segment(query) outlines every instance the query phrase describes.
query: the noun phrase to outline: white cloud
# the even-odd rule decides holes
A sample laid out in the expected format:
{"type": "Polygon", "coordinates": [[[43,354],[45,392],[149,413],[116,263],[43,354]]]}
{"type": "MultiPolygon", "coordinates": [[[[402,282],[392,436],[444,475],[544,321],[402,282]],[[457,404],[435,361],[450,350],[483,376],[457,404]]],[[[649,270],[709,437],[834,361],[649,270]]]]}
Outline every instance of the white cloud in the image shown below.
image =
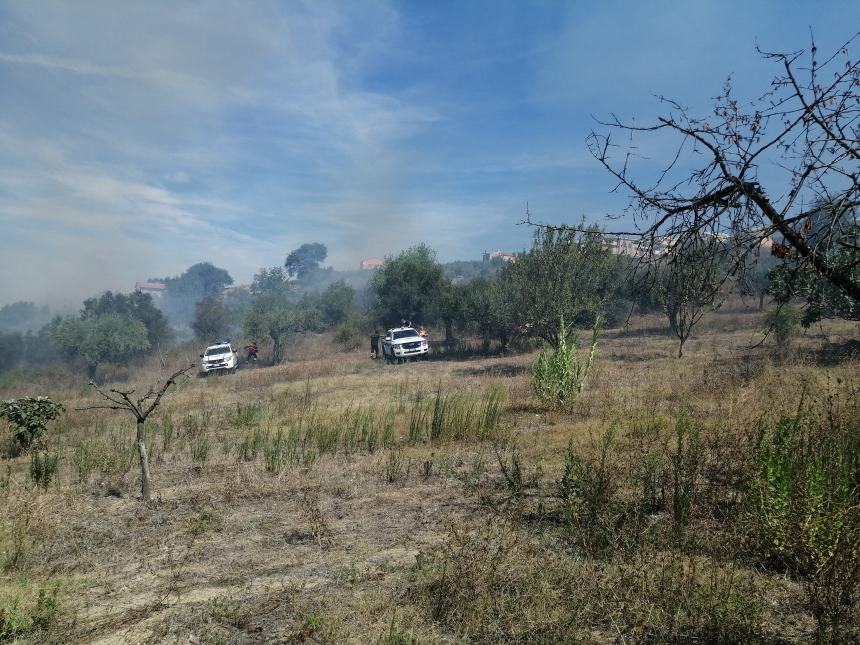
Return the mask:
{"type": "Polygon", "coordinates": [[[2,241],[0,303],[38,292],[47,297],[81,298],[102,288],[129,289],[136,279],[179,272],[193,262],[209,258],[245,280],[259,267],[281,262],[285,252],[309,235],[331,242],[350,235],[351,215],[329,207],[319,220],[306,222],[290,213],[314,211],[313,203],[344,203],[337,197],[348,193],[360,201],[400,175],[391,165],[398,141],[437,117],[433,110],[393,95],[364,89],[358,79],[396,26],[397,15],[381,2],[352,9],[336,4],[242,4],[146,6],[99,2],[83,4],[12,3],[0,9],[8,20],[0,60],[0,76],[12,90],[0,98],[0,158],[0,184],[11,189],[0,197],[0,226],[13,228],[14,236],[2,241]]]}

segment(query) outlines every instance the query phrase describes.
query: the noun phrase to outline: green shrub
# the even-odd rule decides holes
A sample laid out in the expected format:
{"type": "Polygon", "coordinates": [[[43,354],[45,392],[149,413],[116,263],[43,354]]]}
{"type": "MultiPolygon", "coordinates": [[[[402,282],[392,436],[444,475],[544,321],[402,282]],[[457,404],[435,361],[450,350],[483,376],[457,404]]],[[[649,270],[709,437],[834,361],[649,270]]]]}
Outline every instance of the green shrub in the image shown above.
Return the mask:
{"type": "Polygon", "coordinates": [[[258,454],[263,448],[267,441],[267,433],[256,427],[252,433],[244,435],[242,441],[237,448],[237,455],[238,461],[244,461],[251,462],[256,460],[258,454]]]}
{"type": "Polygon", "coordinates": [[[672,501],[672,511],[676,529],[681,530],[689,524],[696,494],[698,477],[701,469],[702,453],[700,438],[700,427],[686,414],[682,414],[678,419],[675,426],[675,442],[674,451],[670,456],[670,466],[673,490],[672,501]]]}
{"type": "Polygon", "coordinates": [[[166,416],[162,418],[161,422],[162,452],[165,453],[169,453],[171,449],[172,444],[175,433],[175,428],[172,417],[166,416]]]}
{"type": "Polygon", "coordinates": [[[31,477],[35,484],[43,489],[47,489],[56,474],[60,456],[57,452],[53,454],[46,451],[34,451],[31,455],[31,460],[30,471],[31,477]]]}
{"type": "Polygon", "coordinates": [[[794,336],[796,336],[800,328],[801,316],[797,308],[789,304],[785,304],[768,313],[765,320],[767,327],[772,330],[778,347],[782,348],[786,347],[794,336]]]}
{"type": "Polygon", "coordinates": [[[405,456],[401,450],[396,449],[389,452],[387,458],[384,463],[383,474],[384,481],[390,484],[397,484],[404,485],[408,479],[412,465],[411,459],[405,456]]]}
{"type": "Polygon", "coordinates": [[[593,364],[599,331],[600,318],[598,317],[594,325],[589,351],[584,362],[578,357],[576,336],[568,333],[563,317],[560,321],[558,339],[558,347],[551,351],[545,348],[541,351],[532,368],[532,384],[535,395],[542,401],[554,406],[563,406],[573,400],[584,388],[587,376],[593,364]]]}
{"type": "Polygon", "coordinates": [[[272,439],[264,447],[264,452],[265,466],[267,471],[273,474],[280,474],[288,462],[288,454],[287,441],[283,431],[280,427],[272,439]]]}
{"type": "Polygon", "coordinates": [[[414,400],[410,413],[407,441],[411,444],[418,443],[425,438],[431,442],[471,439],[485,440],[493,436],[504,408],[505,395],[502,388],[494,387],[479,395],[465,394],[445,394],[439,385],[436,390],[432,403],[419,399],[414,400]]]}
{"type": "Polygon", "coordinates": [[[616,522],[618,511],[616,497],[618,486],[617,477],[611,459],[617,431],[616,426],[612,426],[603,434],[596,459],[584,459],[575,453],[572,446],[568,447],[563,476],[557,483],[558,496],[562,503],[563,514],[571,536],[587,552],[600,555],[609,555],[617,539],[616,522]]]}
{"type": "Polygon", "coordinates": [[[46,432],[48,423],[58,417],[65,409],[62,404],[54,402],[49,397],[26,397],[18,399],[13,399],[0,402],[0,418],[5,418],[9,422],[11,431],[16,444],[23,449],[27,449],[46,432]]]}
{"type": "Polygon", "coordinates": [[[617,573],[600,586],[601,602],[612,612],[617,614],[614,618],[632,637],[632,642],[660,643],[702,643],[723,644],[767,642],[762,621],[762,600],[748,576],[743,576],[732,567],[672,552],[666,555],[650,556],[620,567],[617,573]]]}
{"type": "MultiPolygon", "coordinates": [[[[10,598],[6,598],[0,607],[0,643],[11,642],[18,642],[38,632],[46,632],[56,625],[60,605],[58,601],[59,585],[48,588],[39,588],[35,598],[27,597],[27,593],[17,593],[10,598]]],[[[47,642],[55,642],[52,638],[47,642]]]]}
{"type": "Polygon", "coordinates": [[[748,496],[746,518],[749,541],[753,549],[767,565],[801,575],[806,581],[810,609],[817,621],[820,642],[836,642],[843,638],[849,616],[860,598],[860,445],[860,414],[856,409],[850,419],[829,418],[825,424],[800,417],[782,419],[770,430],[762,429],[755,452],[756,472],[748,496]]]}
{"type": "Polygon", "coordinates": [[[345,350],[353,350],[358,348],[367,341],[369,344],[369,338],[366,333],[367,322],[366,317],[356,313],[352,313],[335,328],[335,340],[342,345],[345,350]]]}
{"type": "Polygon", "coordinates": [[[256,403],[251,403],[245,404],[237,403],[236,412],[232,422],[239,427],[249,427],[257,423],[262,414],[262,409],[260,405],[256,403]]]}
{"type": "Polygon", "coordinates": [[[78,473],[78,479],[80,483],[84,484],[88,482],[93,471],[96,466],[94,452],[88,441],[84,441],[75,449],[74,459],[74,463],[78,473]]]}
{"type": "Polygon", "coordinates": [[[203,434],[192,441],[191,446],[191,454],[193,462],[203,464],[208,460],[210,448],[210,441],[208,435],[203,434]]]}

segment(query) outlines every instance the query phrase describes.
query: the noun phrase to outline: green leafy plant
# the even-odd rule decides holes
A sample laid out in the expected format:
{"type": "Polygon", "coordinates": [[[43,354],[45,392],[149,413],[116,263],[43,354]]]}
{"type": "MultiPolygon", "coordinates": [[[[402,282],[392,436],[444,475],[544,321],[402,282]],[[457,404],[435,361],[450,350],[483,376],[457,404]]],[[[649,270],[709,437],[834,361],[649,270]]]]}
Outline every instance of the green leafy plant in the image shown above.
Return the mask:
{"type": "Polygon", "coordinates": [[[34,451],[31,456],[31,463],[30,472],[32,480],[41,488],[47,489],[56,474],[60,456],[58,453],[51,453],[47,451],[34,451]]]}
{"type": "Polygon", "coordinates": [[[765,320],[767,327],[772,331],[778,347],[785,348],[790,342],[793,337],[796,336],[800,328],[801,319],[800,312],[793,306],[785,304],[768,313],[765,320]]]}
{"type": "Polygon", "coordinates": [[[53,401],[49,397],[26,397],[18,399],[13,399],[0,402],[0,418],[4,418],[9,422],[14,440],[19,447],[26,450],[46,432],[48,423],[58,417],[65,409],[63,405],[53,401]]]}
{"type": "Polygon", "coordinates": [[[558,496],[562,503],[562,511],[571,533],[589,553],[608,555],[613,545],[617,502],[616,497],[618,485],[612,462],[612,451],[616,441],[617,427],[613,425],[602,436],[596,458],[583,459],[569,446],[566,454],[564,471],[561,479],[557,481],[558,496]]]}
{"type": "Polygon", "coordinates": [[[569,333],[563,317],[559,321],[558,345],[555,349],[549,350],[545,348],[541,351],[532,368],[532,384],[535,395],[544,402],[559,407],[566,405],[583,391],[587,377],[592,367],[599,334],[600,317],[598,316],[593,329],[591,342],[585,361],[581,360],[577,352],[577,337],[569,333]]]}
{"type": "Polygon", "coordinates": [[[670,467],[673,487],[672,508],[676,528],[681,531],[689,523],[693,508],[702,458],[702,452],[699,426],[686,414],[682,414],[677,420],[675,428],[675,450],[670,456],[670,467]]]}
{"type": "MultiPolygon", "coordinates": [[[[30,589],[11,597],[5,607],[0,607],[0,642],[20,642],[28,636],[33,636],[35,632],[49,630],[56,624],[59,611],[59,584],[48,588],[40,588],[33,599],[30,589]]],[[[46,641],[39,640],[43,642],[55,642],[53,639],[46,641]]]]}
{"type": "Polygon", "coordinates": [[[79,482],[83,484],[87,483],[96,465],[94,451],[89,443],[84,441],[76,448],[74,456],[74,463],[78,473],[79,482]]]}
{"type": "Polygon", "coordinates": [[[210,449],[210,441],[208,435],[201,435],[192,442],[191,447],[191,452],[192,460],[196,463],[203,464],[208,460],[210,449]]]}
{"type": "Polygon", "coordinates": [[[756,474],[749,494],[746,517],[750,544],[764,562],[775,568],[799,574],[806,580],[809,608],[818,621],[819,642],[842,642],[849,615],[860,599],[860,486],[860,416],[856,412],[849,421],[833,419],[827,424],[817,424],[801,417],[781,419],[770,431],[762,429],[755,452],[756,474]]]}

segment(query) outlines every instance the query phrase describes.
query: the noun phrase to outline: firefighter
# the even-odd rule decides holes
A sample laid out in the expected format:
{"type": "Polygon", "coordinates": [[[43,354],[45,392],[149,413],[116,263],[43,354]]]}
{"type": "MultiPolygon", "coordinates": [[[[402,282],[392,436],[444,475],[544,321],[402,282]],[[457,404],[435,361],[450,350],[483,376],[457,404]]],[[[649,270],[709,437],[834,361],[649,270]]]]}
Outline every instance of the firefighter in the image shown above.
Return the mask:
{"type": "Polygon", "coordinates": [[[381,335],[380,331],[377,328],[370,336],[371,359],[377,359],[379,355],[379,342],[381,335]]]}

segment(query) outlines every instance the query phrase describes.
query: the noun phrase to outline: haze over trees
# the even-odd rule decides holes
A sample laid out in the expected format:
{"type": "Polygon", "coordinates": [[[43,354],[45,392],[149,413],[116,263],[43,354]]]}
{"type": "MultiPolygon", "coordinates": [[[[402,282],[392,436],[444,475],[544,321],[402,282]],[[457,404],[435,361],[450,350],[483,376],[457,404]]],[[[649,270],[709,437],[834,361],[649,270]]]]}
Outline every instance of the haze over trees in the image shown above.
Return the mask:
{"type": "Polygon", "coordinates": [[[254,296],[260,296],[265,295],[286,298],[292,295],[295,291],[295,286],[290,280],[289,275],[285,269],[281,267],[273,267],[269,269],[262,268],[255,274],[250,288],[251,292],[254,296]]]}
{"type": "Polygon", "coordinates": [[[51,318],[50,308],[46,305],[40,307],[31,302],[19,301],[0,307],[0,331],[17,332],[36,331],[49,322],[51,318]]]}
{"type": "Polygon", "coordinates": [[[161,306],[172,322],[177,325],[190,324],[194,316],[196,303],[204,298],[211,297],[220,297],[223,293],[225,287],[233,284],[233,279],[226,270],[218,267],[209,262],[201,262],[191,266],[179,276],[171,277],[158,280],[164,283],[166,287],[161,306]]]}
{"type": "Polygon", "coordinates": [[[233,315],[229,307],[220,299],[212,295],[199,301],[195,306],[195,317],[191,324],[197,340],[209,343],[216,339],[228,336],[233,328],[233,315]]]}

